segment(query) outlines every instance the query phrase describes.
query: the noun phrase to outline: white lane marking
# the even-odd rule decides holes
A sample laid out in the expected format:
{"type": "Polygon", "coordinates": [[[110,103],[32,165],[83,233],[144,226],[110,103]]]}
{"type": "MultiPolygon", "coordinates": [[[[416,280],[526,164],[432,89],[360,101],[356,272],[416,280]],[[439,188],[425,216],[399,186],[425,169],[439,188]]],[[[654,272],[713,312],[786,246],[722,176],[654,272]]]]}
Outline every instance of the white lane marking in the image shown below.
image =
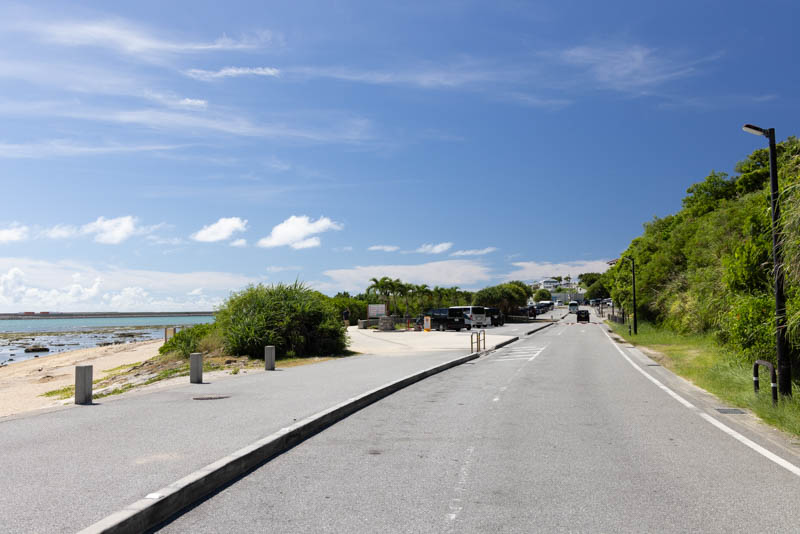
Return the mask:
{"type": "Polygon", "coordinates": [[[734,430],[705,413],[699,413],[701,417],[716,427],[740,442],[755,451],[782,467],[800,477],[800,468],[778,456],[747,438],[734,430]]]}
{"type": "Polygon", "coordinates": [[[639,372],[645,377],[686,407],[691,409],[695,409],[694,405],[687,401],[656,379],[646,372],[632,361],[621,349],[608,334],[604,329],[603,332],[612,344],[623,357],[639,372]]]}
{"type": "Polygon", "coordinates": [[[454,522],[463,508],[461,496],[466,490],[465,486],[469,477],[472,460],[472,456],[474,452],[474,447],[469,447],[466,452],[466,456],[461,467],[458,480],[454,489],[455,495],[450,501],[449,506],[450,512],[446,515],[449,522],[454,522]]]}
{"type": "Polygon", "coordinates": [[[681,397],[659,381],[651,376],[631,360],[618,346],[604,329],[603,332],[612,344],[633,367],[647,378],[682,404],[696,413],[702,418],[717,428],[771,461],[789,471],[797,476],[800,476],[800,468],[752,441],[723,423],[706,413],[701,412],[693,405],[681,397]]]}
{"type": "Polygon", "coordinates": [[[564,330],[564,328],[563,328],[559,330],[558,334],[555,334],[559,336],[563,334],[564,330]]]}

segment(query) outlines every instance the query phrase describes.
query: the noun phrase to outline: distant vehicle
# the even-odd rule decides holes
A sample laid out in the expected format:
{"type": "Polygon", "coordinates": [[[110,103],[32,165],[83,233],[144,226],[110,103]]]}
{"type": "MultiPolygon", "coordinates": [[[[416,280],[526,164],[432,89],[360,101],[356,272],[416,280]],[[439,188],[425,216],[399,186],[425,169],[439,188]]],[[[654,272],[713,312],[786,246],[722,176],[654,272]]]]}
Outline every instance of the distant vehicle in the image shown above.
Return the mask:
{"type": "Polygon", "coordinates": [[[555,306],[561,306],[563,304],[561,300],[556,300],[555,302],[555,306]]]}
{"type": "Polygon", "coordinates": [[[485,307],[485,314],[489,325],[498,326],[502,326],[505,322],[505,318],[501,311],[497,308],[491,307],[485,307]]]}
{"type": "Polygon", "coordinates": [[[440,331],[451,330],[459,331],[463,328],[467,327],[464,314],[459,311],[446,308],[441,308],[437,309],[432,309],[417,317],[415,321],[416,325],[424,326],[424,316],[431,316],[431,329],[440,331]]]}
{"type": "Polygon", "coordinates": [[[554,307],[554,303],[552,301],[548,300],[542,300],[537,303],[537,308],[539,305],[543,305],[544,309],[547,311],[553,308],[554,307]]]}
{"type": "Polygon", "coordinates": [[[467,329],[471,329],[473,327],[482,327],[486,325],[486,319],[485,308],[482,306],[455,306],[448,309],[453,310],[459,310],[466,316],[466,325],[467,329]]]}
{"type": "Polygon", "coordinates": [[[573,300],[569,302],[568,309],[569,313],[575,313],[579,310],[579,306],[578,302],[573,300]]]}
{"type": "Polygon", "coordinates": [[[577,322],[586,322],[586,323],[590,322],[590,315],[588,310],[580,310],[580,309],[576,311],[577,322]]]}
{"type": "Polygon", "coordinates": [[[537,314],[541,314],[545,313],[550,310],[552,305],[551,303],[544,302],[540,302],[535,305],[536,311],[537,314]]]}

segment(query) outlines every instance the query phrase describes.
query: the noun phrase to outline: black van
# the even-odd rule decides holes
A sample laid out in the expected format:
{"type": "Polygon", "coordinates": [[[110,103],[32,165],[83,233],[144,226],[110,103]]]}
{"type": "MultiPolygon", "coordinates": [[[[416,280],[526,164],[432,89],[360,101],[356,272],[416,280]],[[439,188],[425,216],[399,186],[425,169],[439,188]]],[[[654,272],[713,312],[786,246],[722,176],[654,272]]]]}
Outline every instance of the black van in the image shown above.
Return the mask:
{"type": "Polygon", "coordinates": [[[421,315],[415,321],[417,325],[424,326],[424,316],[431,316],[431,330],[445,331],[449,329],[459,331],[466,326],[464,315],[462,311],[450,308],[440,308],[438,309],[432,309],[421,315]]]}

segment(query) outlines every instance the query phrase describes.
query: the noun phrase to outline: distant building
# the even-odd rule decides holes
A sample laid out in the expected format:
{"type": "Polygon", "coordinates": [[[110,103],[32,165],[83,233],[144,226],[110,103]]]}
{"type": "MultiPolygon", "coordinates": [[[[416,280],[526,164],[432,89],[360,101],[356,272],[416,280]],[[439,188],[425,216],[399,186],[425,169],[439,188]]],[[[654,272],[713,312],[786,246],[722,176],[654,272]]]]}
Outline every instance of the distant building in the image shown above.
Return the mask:
{"type": "Polygon", "coordinates": [[[545,289],[551,291],[555,289],[559,286],[559,282],[552,278],[548,278],[543,280],[539,282],[539,289],[545,289]]]}

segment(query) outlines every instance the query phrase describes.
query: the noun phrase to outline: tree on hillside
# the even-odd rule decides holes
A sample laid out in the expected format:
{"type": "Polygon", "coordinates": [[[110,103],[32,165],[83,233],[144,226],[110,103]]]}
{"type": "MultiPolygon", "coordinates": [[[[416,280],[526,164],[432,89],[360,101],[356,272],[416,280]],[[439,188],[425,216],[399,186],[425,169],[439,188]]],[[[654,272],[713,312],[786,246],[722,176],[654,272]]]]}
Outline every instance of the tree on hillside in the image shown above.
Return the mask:
{"type": "Polygon", "coordinates": [[[709,176],[702,182],[694,184],[687,189],[688,196],[683,199],[683,205],[693,216],[701,216],[716,209],[721,200],[734,198],[737,193],[735,179],[729,179],[727,174],[722,172],[718,173],[712,170],[709,176]]]}
{"type": "Polygon", "coordinates": [[[580,285],[587,289],[599,279],[601,278],[602,274],[594,272],[590,272],[588,273],[584,273],[579,275],[580,285]]]}
{"type": "Polygon", "coordinates": [[[552,296],[549,290],[543,289],[538,289],[533,296],[535,302],[548,301],[552,299],[552,296]]]}

